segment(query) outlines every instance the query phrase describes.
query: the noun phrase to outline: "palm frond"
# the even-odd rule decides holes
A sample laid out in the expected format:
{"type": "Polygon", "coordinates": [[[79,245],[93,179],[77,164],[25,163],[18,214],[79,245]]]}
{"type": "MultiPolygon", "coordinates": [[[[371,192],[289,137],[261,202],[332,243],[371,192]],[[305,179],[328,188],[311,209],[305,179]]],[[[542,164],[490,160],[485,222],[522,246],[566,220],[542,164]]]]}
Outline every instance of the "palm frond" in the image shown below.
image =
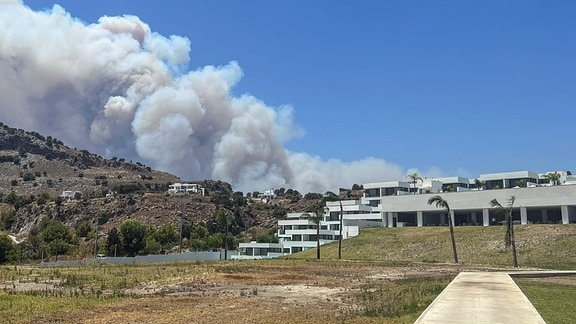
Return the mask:
{"type": "Polygon", "coordinates": [[[511,209],[512,209],[513,205],[515,201],[515,196],[511,196],[509,200],[508,201],[508,208],[511,209]]]}
{"type": "Polygon", "coordinates": [[[497,199],[494,199],[490,201],[490,204],[492,207],[501,208],[503,209],[504,207],[499,203],[497,199]]]}
{"type": "Polygon", "coordinates": [[[448,210],[450,209],[449,206],[448,202],[445,200],[440,196],[433,196],[428,200],[428,204],[430,205],[435,204],[436,207],[439,208],[443,208],[448,210]]]}

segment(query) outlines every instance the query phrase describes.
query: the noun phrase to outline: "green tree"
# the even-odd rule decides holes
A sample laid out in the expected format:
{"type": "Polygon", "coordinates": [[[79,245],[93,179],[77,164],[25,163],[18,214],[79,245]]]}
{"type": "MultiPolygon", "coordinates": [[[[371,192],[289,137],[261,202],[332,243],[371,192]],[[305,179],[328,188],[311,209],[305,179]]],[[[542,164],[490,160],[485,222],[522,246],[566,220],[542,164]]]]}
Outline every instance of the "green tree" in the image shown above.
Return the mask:
{"type": "Polygon", "coordinates": [[[126,252],[128,256],[134,256],[140,252],[146,245],[146,235],[147,229],[145,225],[136,220],[127,220],[122,223],[120,227],[120,231],[119,235],[122,248],[122,250],[126,252]]]}
{"type": "Polygon", "coordinates": [[[61,254],[66,254],[71,249],[74,242],[74,238],[69,228],[59,221],[51,220],[45,226],[41,231],[39,235],[42,246],[44,246],[51,255],[57,256],[61,254]]]}
{"type": "Polygon", "coordinates": [[[205,241],[208,248],[218,248],[222,247],[224,241],[221,233],[215,233],[215,234],[208,236],[205,241]]]}
{"type": "Polygon", "coordinates": [[[229,231],[229,227],[231,223],[234,219],[234,215],[232,215],[229,211],[224,209],[220,207],[217,207],[214,213],[214,215],[218,223],[223,230],[224,230],[225,234],[224,239],[223,237],[225,252],[224,259],[227,260],[227,257],[229,245],[229,241],[228,237],[229,231]]]}
{"type": "Polygon", "coordinates": [[[190,239],[188,243],[188,246],[191,250],[196,251],[202,251],[206,250],[207,246],[207,244],[204,240],[200,239],[190,239]]]}
{"type": "Polygon", "coordinates": [[[481,190],[484,189],[485,185],[485,182],[477,178],[477,179],[474,180],[475,185],[477,189],[477,190],[481,190]]]}
{"type": "Polygon", "coordinates": [[[508,205],[505,207],[500,204],[496,199],[491,200],[490,203],[491,206],[497,208],[497,212],[505,214],[506,231],[505,238],[505,244],[507,248],[512,247],[513,266],[517,268],[518,266],[517,253],[516,249],[514,231],[512,211],[515,200],[515,196],[511,196],[508,201],[508,205]]]}
{"type": "Polygon", "coordinates": [[[0,264],[6,263],[9,259],[9,256],[13,254],[13,251],[14,247],[12,241],[8,235],[3,233],[0,233],[0,264]]]}
{"type": "Polygon", "coordinates": [[[117,250],[121,243],[118,231],[116,227],[111,228],[109,231],[107,236],[106,247],[107,245],[108,255],[112,255],[116,256],[117,250]]]}
{"type": "Polygon", "coordinates": [[[202,240],[208,237],[209,233],[208,228],[207,230],[206,226],[199,224],[198,224],[194,226],[191,231],[190,236],[191,239],[198,239],[202,240]]]}
{"type": "Polygon", "coordinates": [[[556,185],[559,184],[559,183],[561,176],[558,172],[552,172],[547,174],[543,176],[549,180],[552,185],[556,185]]]}
{"type": "Polygon", "coordinates": [[[51,199],[48,193],[44,192],[38,195],[36,199],[36,203],[39,205],[43,205],[44,204],[51,199]]]}
{"type": "Polygon", "coordinates": [[[156,230],[154,234],[154,238],[161,246],[163,250],[169,249],[175,245],[177,240],[176,229],[173,224],[165,224],[156,230]]]}
{"type": "Polygon", "coordinates": [[[0,215],[0,229],[2,229],[6,230],[10,229],[17,219],[16,214],[14,210],[10,210],[10,211],[1,212],[0,215]]]}
{"type": "Polygon", "coordinates": [[[93,236],[95,232],[95,228],[94,226],[91,222],[87,220],[83,220],[77,224],[75,229],[77,237],[87,238],[93,236]]]}
{"type": "Polygon", "coordinates": [[[416,188],[418,181],[423,181],[423,179],[417,174],[419,173],[411,173],[413,174],[409,174],[407,177],[413,185],[414,189],[414,194],[416,194],[417,190],[416,188]]]}
{"type": "Polygon", "coordinates": [[[146,244],[144,248],[144,252],[148,254],[158,254],[162,252],[163,248],[163,247],[160,242],[158,242],[155,238],[151,237],[147,237],[146,240],[146,244]]]}
{"type": "Polygon", "coordinates": [[[450,234],[452,247],[454,260],[455,263],[458,263],[458,256],[455,239],[453,225],[452,218],[449,205],[447,201],[442,198],[442,197],[437,195],[432,197],[428,200],[428,204],[430,205],[435,204],[437,208],[442,208],[446,210],[447,212],[449,227],[450,234]]]}
{"type": "Polygon", "coordinates": [[[256,239],[257,243],[278,243],[278,238],[276,235],[272,234],[261,234],[263,235],[259,235],[256,239]]]}

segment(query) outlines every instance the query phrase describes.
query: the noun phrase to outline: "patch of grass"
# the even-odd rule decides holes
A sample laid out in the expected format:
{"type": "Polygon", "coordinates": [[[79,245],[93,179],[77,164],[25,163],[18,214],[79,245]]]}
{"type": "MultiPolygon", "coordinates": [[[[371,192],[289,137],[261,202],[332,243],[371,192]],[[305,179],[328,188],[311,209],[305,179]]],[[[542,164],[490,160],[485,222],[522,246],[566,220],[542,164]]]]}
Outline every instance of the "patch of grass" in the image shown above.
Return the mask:
{"type": "MultiPolygon", "coordinates": [[[[392,264],[396,263],[400,264],[413,262],[436,263],[452,263],[453,259],[448,227],[407,227],[397,228],[362,229],[361,235],[342,241],[342,258],[347,260],[380,261],[392,264]]],[[[576,224],[567,225],[515,225],[515,232],[519,263],[520,267],[555,269],[576,269],[576,224]]],[[[461,226],[455,228],[455,235],[458,253],[461,264],[498,267],[512,267],[511,251],[504,246],[505,226],[461,226]]],[[[338,254],[338,243],[334,242],[321,247],[321,258],[335,260],[338,254]]],[[[316,253],[315,248],[289,256],[289,258],[302,259],[315,259],[316,253]]]]}
{"type": "Polygon", "coordinates": [[[409,322],[413,322],[447,285],[453,278],[452,276],[443,278],[411,278],[399,280],[388,280],[376,285],[366,285],[361,288],[359,293],[354,296],[354,301],[359,307],[360,311],[363,316],[384,318],[401,318],[409,322]]]}
{"type": "Polygon", "coordinates": [[[41,297],[25,294],[20,294],[16,295],[12,294],[0,293],[0,317],[3,323],[35,323],[62,322],[66,321],[68,312],[89,310],[97,306],[114,303],[122,299],[114,298],[100,299],[82,295],[62,297],[41,297]]]}
{"type": "Polygon", "coordinates": [[[516,278],[515,281],[520,288],[538,311],[546,322],[551,324],[556,323],[574,323],[574,302],[576,299],[576,285],[546,282],[538,279],[516,278]]]}

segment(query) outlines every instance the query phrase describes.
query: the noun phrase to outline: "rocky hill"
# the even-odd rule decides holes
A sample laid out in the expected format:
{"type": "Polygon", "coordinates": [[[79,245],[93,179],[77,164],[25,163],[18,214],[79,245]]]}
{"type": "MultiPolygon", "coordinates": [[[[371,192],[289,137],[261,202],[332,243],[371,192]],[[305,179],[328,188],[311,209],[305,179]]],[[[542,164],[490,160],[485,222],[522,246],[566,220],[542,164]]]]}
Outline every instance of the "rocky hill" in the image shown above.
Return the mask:
{"type": "Polygon", "coordinates": [[[218,204],[233,212],[235,219],[230,230],[236,235],[241,234],[246,241],[260,234],[274,230],[278,219],[284,217],[287,212],[306,211],[323,202],[317,195],[302,199],[300,193],[290,191],[291,195],[285,195],[268,203],[246,198],[242,193],[234,193],[229,183],[211,180],[193,181],[206,189],[206,195],[170,195],[166,194],[169,184],[183,181],[176,176],[155,170],[138,162],[128,162],[121,158],[107,159],[87,151],[69,148],[56,138],[46,137],[36,132],[12,128],[0,123],[0,211],[3,215],[14,214],[10,220],[2,219],[4,229],[20,239],[25,238],[31,229],[44,218],[55,219],[70,227],[74,227],[81,222],[86,220],[98,225],[99,235],[105,235],[107,231],[128,219],[135,219],[147,225],[157,227],[167,224],[185,225],[208,224],[213,221],[214,210],[218,204]],[[60,197],[65,190],[76,194],[74,199],[64,199],[60,197]]]}

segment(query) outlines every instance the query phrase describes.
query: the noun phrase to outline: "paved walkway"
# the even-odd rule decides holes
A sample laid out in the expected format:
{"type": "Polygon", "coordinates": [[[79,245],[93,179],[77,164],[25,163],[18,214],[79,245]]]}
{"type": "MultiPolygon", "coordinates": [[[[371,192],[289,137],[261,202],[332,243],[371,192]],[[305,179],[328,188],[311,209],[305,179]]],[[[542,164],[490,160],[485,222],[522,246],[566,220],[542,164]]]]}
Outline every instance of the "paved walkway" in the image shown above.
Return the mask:
{"type": "Polygon", "coordinates": [[[421,315],[415,322],[420,324],[437,323],[519,323],[525,324],[534,323],[545,323],[541,316],[507,273],[503,272],[462,272],[455,278],[421,315]]]}

